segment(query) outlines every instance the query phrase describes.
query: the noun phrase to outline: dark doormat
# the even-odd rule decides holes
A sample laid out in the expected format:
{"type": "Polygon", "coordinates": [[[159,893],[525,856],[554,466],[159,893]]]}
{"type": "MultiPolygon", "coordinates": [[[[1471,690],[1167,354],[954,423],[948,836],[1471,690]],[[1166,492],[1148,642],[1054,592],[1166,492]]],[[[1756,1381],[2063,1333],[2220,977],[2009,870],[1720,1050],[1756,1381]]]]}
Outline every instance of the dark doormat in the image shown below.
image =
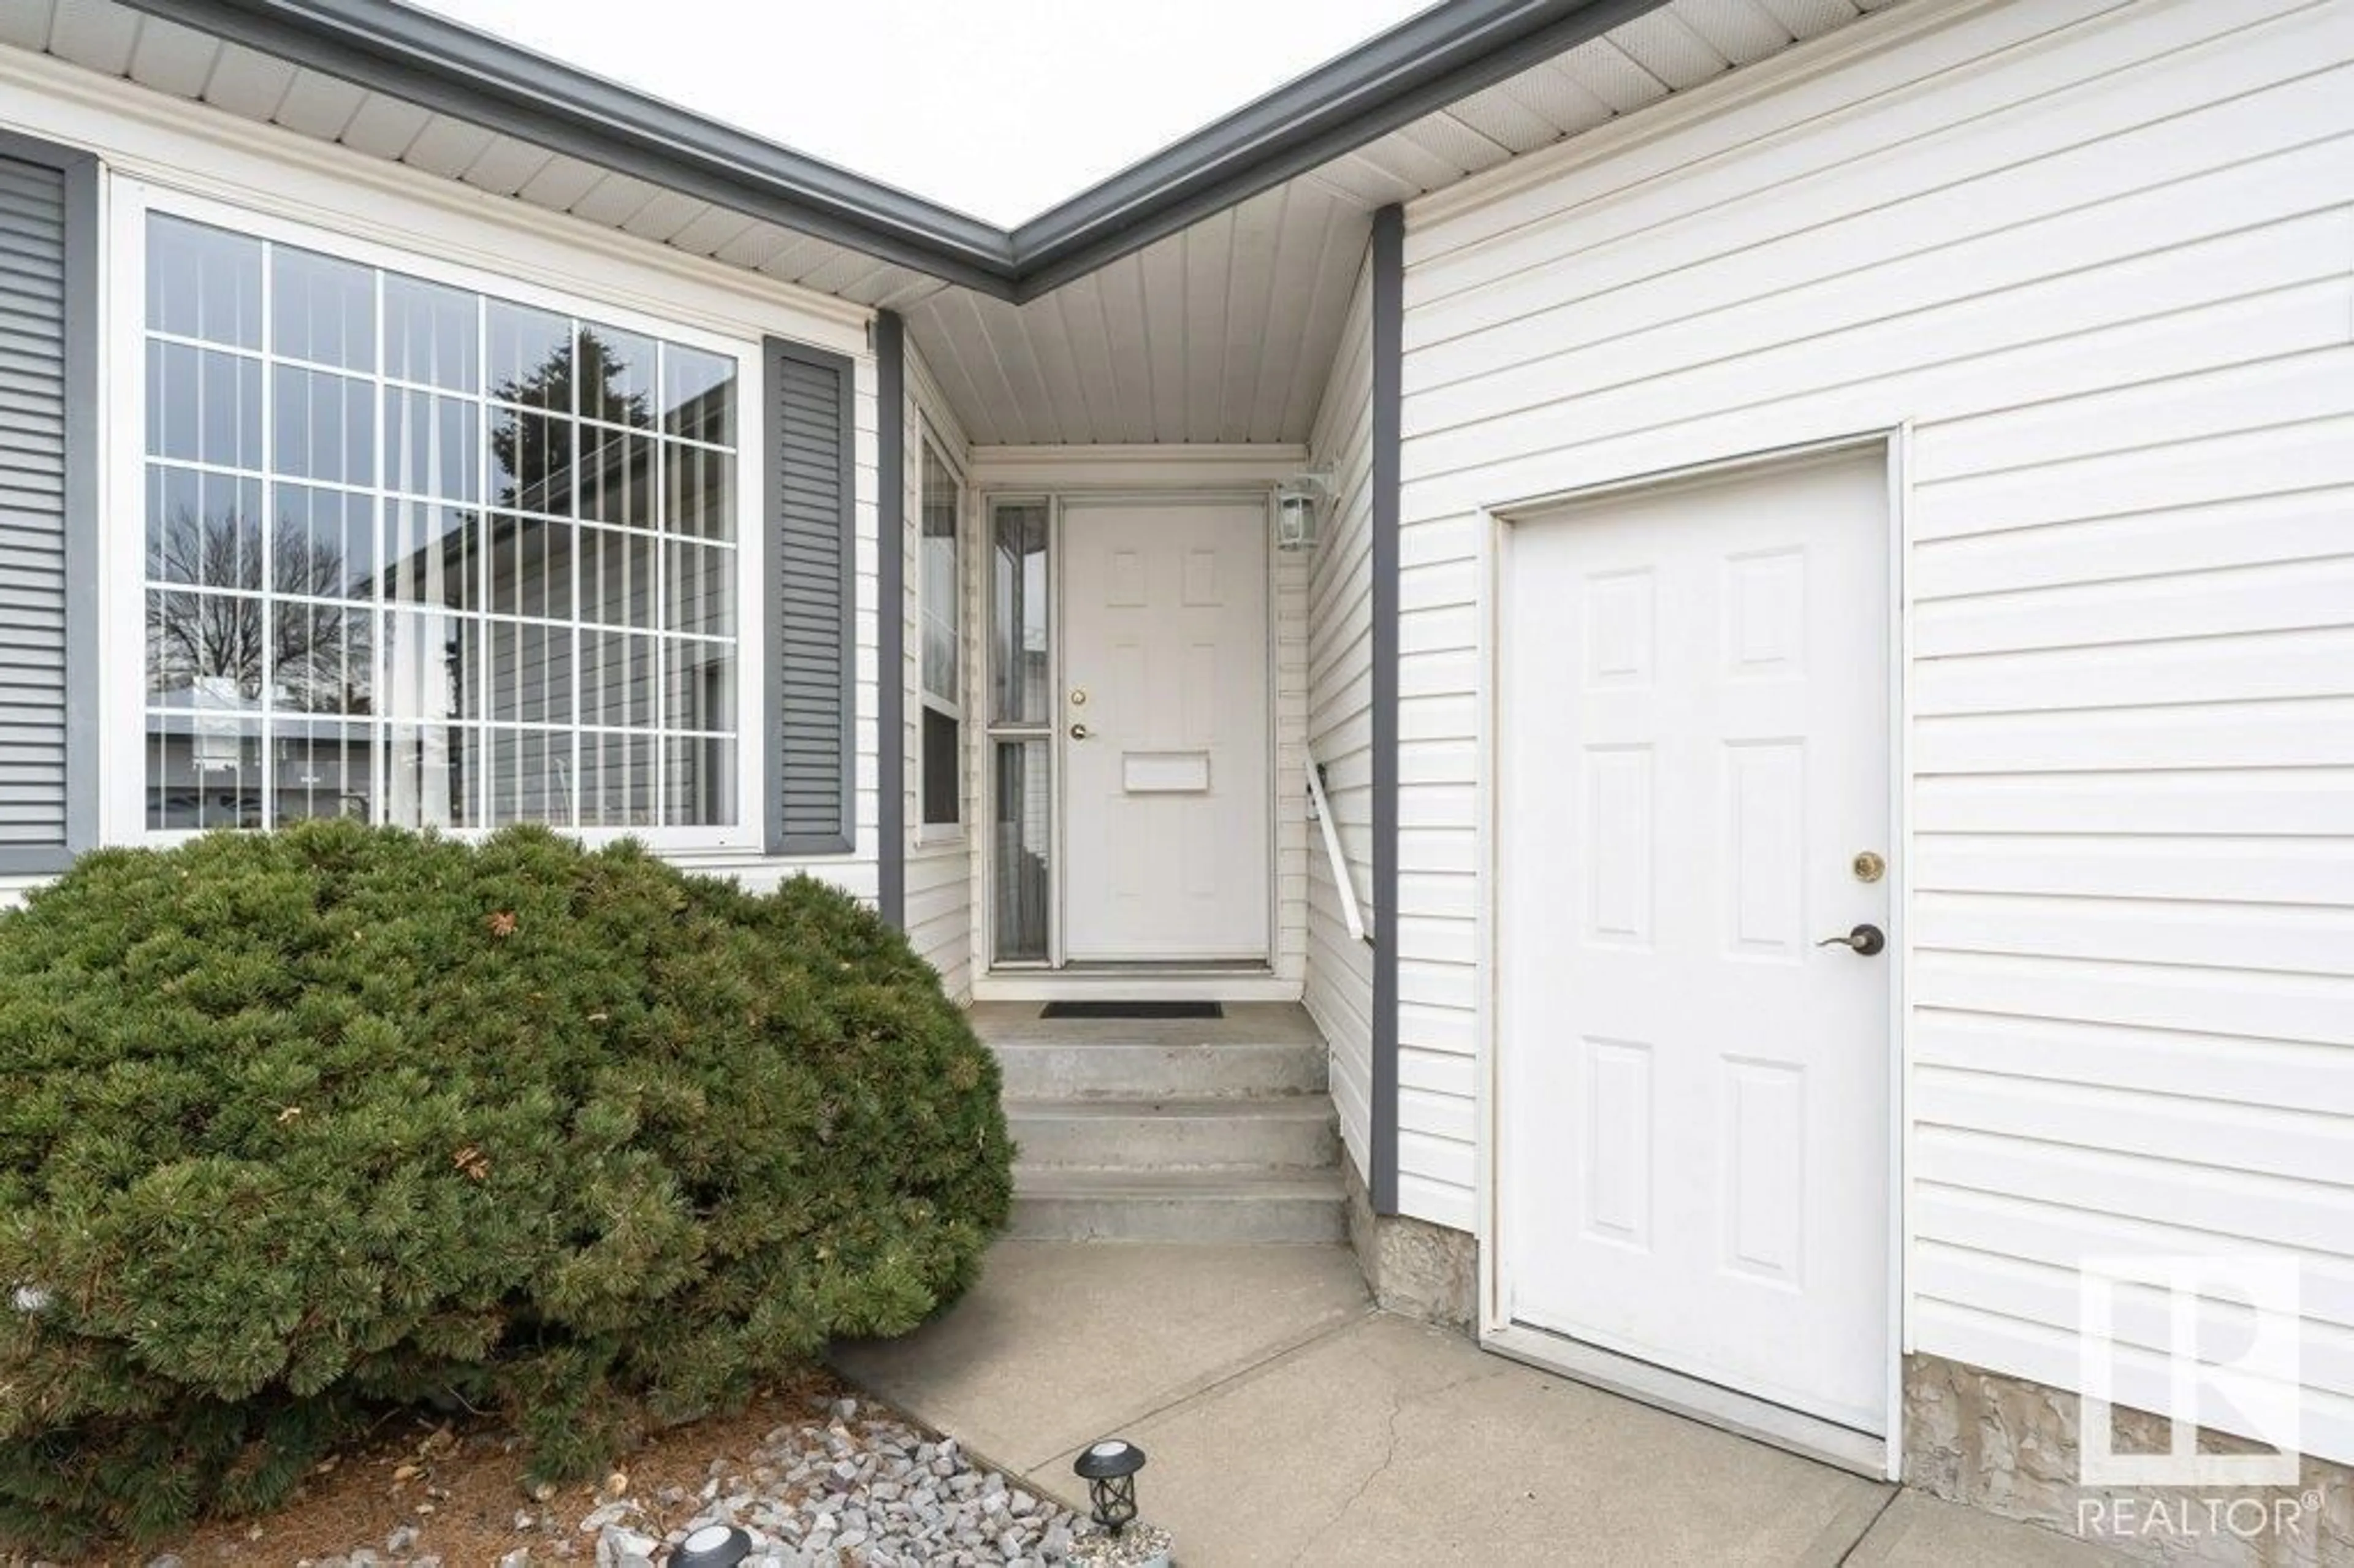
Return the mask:
{"type": "Polygon", "coordinates": [[[1216,1001],[1064,1001],[1046,1002],[1039,1016],[1044,1019],[1143,1020],[1217,1019],[1224,1018],[1223,1005],[1216,1001]]]}

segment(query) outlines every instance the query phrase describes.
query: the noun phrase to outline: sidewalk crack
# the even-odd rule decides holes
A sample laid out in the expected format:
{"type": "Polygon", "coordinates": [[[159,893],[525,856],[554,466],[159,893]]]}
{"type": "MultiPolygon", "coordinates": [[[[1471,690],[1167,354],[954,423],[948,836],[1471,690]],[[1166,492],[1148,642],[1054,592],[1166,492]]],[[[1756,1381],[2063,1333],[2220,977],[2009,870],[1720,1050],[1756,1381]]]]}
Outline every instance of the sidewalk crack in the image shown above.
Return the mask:
{"type": "Polygon", "coordinates": [[[1388,1392],[1389,1408],[1386,1418],[1384,1444],[1381,1456],[1331,1514],[1303,1542],[1289,1560],[1294,1565],[1306,1560],[1308,1554],[1345,1520],[1378,1479],[1393,1467],[1398,1456],[1401,1419],[1409,1408],[1431,1400],[1452,1390],[1490,1375],[1490,1369],[1479,1369],[1417,1392],[1409,1396],[1401,1396],[1394,1387],[1388,1392]]]}
{"type": "Polygon", "coordinates": [[[1389,1395],[1390,1407],[1386,1417],[1384,1447],[1380,1458],[1367,1472],[1349,1495],[1307,1539],[1289,1560],[1296,1564],[1304,1561],[1309,1552],[1323,1540],[1345,1519],[1372,1486],[1395,1461],[1399,1438],[1398,1425],[1406,1405],[1394,1389],[1389,1395]]]}

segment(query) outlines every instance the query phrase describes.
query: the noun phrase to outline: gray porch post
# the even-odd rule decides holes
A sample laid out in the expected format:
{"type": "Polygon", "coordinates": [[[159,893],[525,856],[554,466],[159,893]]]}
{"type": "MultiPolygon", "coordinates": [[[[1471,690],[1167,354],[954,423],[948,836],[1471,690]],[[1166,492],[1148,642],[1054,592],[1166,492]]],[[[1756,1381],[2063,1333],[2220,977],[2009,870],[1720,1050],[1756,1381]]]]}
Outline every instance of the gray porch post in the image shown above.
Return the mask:
{"type": "Polygon", "coordinates": [[[1399,919],[1399,593],[1404,212],[1394,204],[1375,213],[1372,238],[1371,569],[1372,573],[1372,895],[1374,919],[1369,1194],[1375,1214],[1398,1213],[1399,919]]]}
{"type": "Polygon", "coordinates": [[[881,916],[895,927],[905,929],[906,848],[905,622],[905,399],[904,322],[895,312],[880,311],[875,319],[874,336],[877,366],[878,478],[877,733],[878,768],[877,902],[881,916]]]}

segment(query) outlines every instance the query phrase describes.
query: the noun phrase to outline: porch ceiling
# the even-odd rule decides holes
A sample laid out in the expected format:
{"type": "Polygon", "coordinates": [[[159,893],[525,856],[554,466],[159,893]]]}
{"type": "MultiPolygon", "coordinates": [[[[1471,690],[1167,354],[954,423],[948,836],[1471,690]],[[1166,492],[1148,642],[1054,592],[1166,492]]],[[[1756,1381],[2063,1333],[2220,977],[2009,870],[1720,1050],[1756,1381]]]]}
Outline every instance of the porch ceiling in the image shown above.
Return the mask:
{"type": "MultiPolygon", "coordinates": [[[[972,260],[945,267],[880,224],[871,235],[850,220],[823,236],[525,136],[114,0],[12,0],[0,6],[0,41],[172,95],[839,298],[906,313],[910,335],[976,443],[1302,441],[1309,434],[1375,208],[1432,191],[1844,25],[1894,0],[1632,0],[1610,9],[1632,19],[1126,251],[1112,224],[1059,268],[1077,274],[1023,303],[1005,260],[1024,236],[952,235],[972,260]]],[[[1119,176],[1068,204],[1076,211],[1129,177],[1119,176]]],[[[810,163],[812,178],[857,178],[810,163]]]]}

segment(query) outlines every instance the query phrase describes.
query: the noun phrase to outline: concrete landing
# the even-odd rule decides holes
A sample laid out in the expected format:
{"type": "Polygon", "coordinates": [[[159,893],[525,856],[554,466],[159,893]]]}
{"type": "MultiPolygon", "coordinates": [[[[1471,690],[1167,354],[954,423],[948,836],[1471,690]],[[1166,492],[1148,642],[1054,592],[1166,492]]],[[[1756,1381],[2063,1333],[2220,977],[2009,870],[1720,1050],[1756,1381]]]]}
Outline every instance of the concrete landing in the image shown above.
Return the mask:
{"type": "Polygon", "coordinates": [[[2118,1560],[2082,1542],[1914,1496],[1500,1359],[1454,1335],[1373,1310],[1349,1254],[1341,1248],[1088,1245],[1007,1242],[995,1248],[975,1293],[939,1320],[903,1340],[837,1347],[842,1372],[1039,1489],[1084,1506],[1070,1462],[1084,1444],[1117,1432],[1148,1451],[1140,1489],[1145,1517],[1173,1531],[1182,1568],[1285,1563],[1678,1564],[1876,1564],[1894,1568],[2094,1568],[2118,1560]]]}

